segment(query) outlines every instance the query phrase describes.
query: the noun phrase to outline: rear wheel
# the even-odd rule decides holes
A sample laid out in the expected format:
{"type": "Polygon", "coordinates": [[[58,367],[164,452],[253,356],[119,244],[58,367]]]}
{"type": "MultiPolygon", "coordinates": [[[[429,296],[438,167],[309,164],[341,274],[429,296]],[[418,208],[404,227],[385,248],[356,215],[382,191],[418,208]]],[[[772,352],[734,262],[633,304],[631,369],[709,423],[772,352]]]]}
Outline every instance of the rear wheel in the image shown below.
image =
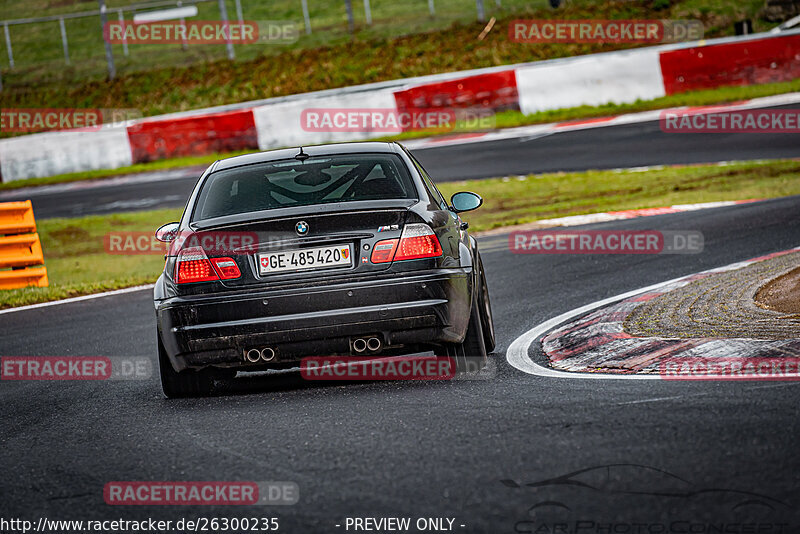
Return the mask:
{"type": "Polygon", "coordinates": [[[224,378],[212,368],[199,370],[188,369],[179,372],[174,370],[161,341],[159,335],[158,344],[158,350],[160,374],[163,393],[168,398],[183,398],[210,395],[215,378],[224,378]]]}
{"type": "Polygon", "coordinates": [[[479,371],[485,367],[487,360],[487,353],[484,341],[484,336],[481,321],[480,314],[477,303],[473,303],[470,318],[466,334],[463,342],[446,344],[434,352],[438,356],[446,356],[454,359],[456,366],[456,373],[463,374],[479,371]]]}

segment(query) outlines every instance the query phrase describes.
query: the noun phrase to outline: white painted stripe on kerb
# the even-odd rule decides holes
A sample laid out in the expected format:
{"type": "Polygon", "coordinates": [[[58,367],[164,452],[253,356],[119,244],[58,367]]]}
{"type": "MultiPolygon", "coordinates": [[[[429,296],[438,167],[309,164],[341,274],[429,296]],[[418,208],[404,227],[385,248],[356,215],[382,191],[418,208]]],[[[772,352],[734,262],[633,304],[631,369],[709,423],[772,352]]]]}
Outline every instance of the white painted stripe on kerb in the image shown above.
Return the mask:
{"type": "Polygon", "coordinates": [[[52,301],[0,310],[0,315],[10,313],[35,309],[89,300],[110,296],[135,292],[152,289],[154,288],[154,284],[136,286],[100,293],[52,301]]]}
{"type": "MultiPolygon", "coordinates": [[[[508,363],[517,369],[526,373],[544,377],[553,378],[618,380],[661,380],[661,376],[654,374],[633,374],[625,375],[602,373],[585,373],[558,371],[538,364],[531,359],[529,355],[530,346],[537,340],[553,329],[573,319],[598,309],[641,294],[655,291],[693,275],[687,275],[594,302],[564,313],[540,324],[529,330],[513,341],[506,351],[506,358],[508,363]]],[[[731,271],[754,263],[760,259],[752,259],[746,261],[738,262],[723,267],[707,270],[696,274],[714,273],[731,271]]],[[[786,252],[798,251],[799,247],[786,252]]]]}

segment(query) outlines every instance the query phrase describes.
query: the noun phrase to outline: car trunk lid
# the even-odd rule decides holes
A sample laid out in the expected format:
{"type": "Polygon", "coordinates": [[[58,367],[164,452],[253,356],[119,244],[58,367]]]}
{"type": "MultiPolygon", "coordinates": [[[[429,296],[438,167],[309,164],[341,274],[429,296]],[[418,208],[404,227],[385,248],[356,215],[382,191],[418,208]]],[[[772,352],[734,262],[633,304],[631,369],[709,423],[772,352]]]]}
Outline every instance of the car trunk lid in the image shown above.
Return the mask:
{"type": "Polygon", "coordinates": [[[202,247],[209,258],[230,257],[238,265],[241,277],[221,281],[227,287],[257,286],[320,280],[344,275],[365,274],[386,270],[391,263],[376,264],[370,263],[370,254],[375,243],[380,240],[396,238],[400,236],[413,200],[352,202],[310,206],[300,210],[293,208],[271,210],[193,224],[194,233],[186,242],[202,247]]]}

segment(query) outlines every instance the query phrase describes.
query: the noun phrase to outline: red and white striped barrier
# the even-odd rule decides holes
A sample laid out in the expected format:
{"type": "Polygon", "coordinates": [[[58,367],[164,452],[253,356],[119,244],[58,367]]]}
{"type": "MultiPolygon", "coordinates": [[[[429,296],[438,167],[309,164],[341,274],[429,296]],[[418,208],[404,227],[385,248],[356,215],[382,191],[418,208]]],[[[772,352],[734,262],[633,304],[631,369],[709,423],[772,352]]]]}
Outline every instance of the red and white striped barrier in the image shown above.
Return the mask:
{"type": "Polygon", "coordinates": [[[126,125],[109,125],[95,132],[50,132],[0,140],[0,180],[7,181],[95,169],[109,169],[171,157],[251,149],[261,149],[366,139],[387,135],[378,131],[310,131],[301,124],[302,111],[312,108],[376,109],[401,112],[411,109],[446,108],[520,109],[524,113],[586,105],[636,102],[686,91],[730,85],[746,85],[790,80],[800,77],[800,32],[762,34],[734,39],[728,38],[685,44],[651,47],[482,70],[445,74],[302,95],[232,106],[236,109],[206,110],[148,118],[126,125]]]}

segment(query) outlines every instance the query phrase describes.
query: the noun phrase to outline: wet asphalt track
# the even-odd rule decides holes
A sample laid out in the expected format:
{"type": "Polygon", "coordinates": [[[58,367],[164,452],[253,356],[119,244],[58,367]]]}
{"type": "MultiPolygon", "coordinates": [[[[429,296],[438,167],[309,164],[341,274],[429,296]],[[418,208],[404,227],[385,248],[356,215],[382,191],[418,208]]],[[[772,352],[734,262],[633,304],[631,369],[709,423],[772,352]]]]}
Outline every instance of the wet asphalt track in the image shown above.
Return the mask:
{"type": "MultiPolygon", "coordinates": [[[[800,467],[798,452],[800,388],[796,382],[728,383],[712,382],[598,381],[540,378],[519,372],[504,361],[505,348],[520,334],[548,318],[590,302],[661,281],[798,245],[800,196],[739,206],[604,224],[592,228],[699,230],[705,233],[705,252],[689,256],[554,256],[512,255],[502,235],[481,240],[493,303],[498,337],[497,374],[492,380],[425,383],[385,383],[315,386],[288,384],[270,391],[257,381],[238,383],[239,394],[205,399],[169,401],[162,399],[158,379],[126,382],[0,382],[2,517],[69,519],[169,519],[205,517],[279,517],[282,533],[346,532],[341,525],[347,516],[455,517],[455,532],[491,533],[553,531],[557,522],[566,522],[570,532],[711,532],[709,525],[765,524],[763,532],[800,532],[800,467]],[[114,507],[103,504],[104,483],[127,480],[280,480],[298,483],[301,501],[292,507],[114,507]],[[636,466],[593,469],[576,477],[584,484],[547,484],[535,488],[522,485],[612,463],[636,466]],[[617,530],[601,530],[611,522],[617,530]]],[[[155,326],[149,290],[112,297],[0,315],[0,355],[79,355],[146,356],[155,360],[155,326]]]]}

